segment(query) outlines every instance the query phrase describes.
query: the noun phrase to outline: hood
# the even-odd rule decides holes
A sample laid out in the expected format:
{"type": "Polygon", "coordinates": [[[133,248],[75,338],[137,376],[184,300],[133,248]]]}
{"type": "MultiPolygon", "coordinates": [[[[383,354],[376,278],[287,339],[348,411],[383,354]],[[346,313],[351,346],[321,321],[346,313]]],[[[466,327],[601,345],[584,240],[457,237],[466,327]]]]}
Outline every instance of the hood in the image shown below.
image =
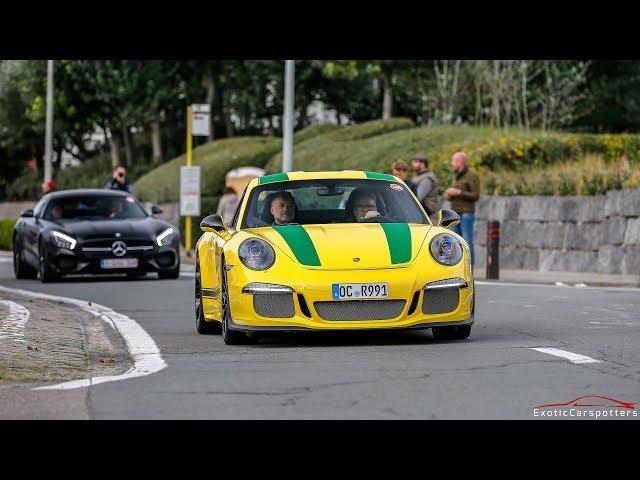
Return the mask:
{"type": "Polygon", "coordinates": [[[292,225],[254,228],[250,232],[266,240],[303,266],[336,269],[388,268],[405,266],[416,259],[425,237],[432,226],[400,223],[351,224],[292,225]]]}
{"type": "Polygon", "coordinates": [[[66,232],[78,238],[88,239],[90,238],[111,237],[120,232],[123,238],[130,237],[152,237],[159,231],[170,226],[161,220],[151,217],[147,217],[143,219],[103,220],[70,220],[50,222],[57,225],[66,232]]]}

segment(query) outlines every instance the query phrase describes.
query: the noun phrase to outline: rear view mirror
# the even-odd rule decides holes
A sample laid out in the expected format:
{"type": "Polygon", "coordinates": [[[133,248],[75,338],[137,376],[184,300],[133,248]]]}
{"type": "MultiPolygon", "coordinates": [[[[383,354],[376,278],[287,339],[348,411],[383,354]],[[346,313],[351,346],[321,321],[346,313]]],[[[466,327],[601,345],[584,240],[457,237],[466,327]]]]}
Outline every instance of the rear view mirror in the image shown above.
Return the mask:
{"type": "Polygon", "coordinates": [[[316,192],[318,196],[334,196],[343,195],[345,191],[344,187],[339,187],[332,186],[328,187],[323,187],[316,189],[316,192]]]}
{"type": "Polygon", "coordinates": [[[156,205],[153,205],[151,209],[152,215],[161,214],[163,213],[163,209],[156,205]]]}
{"type": "Polygon", "coordinates": [[[33,209],[29,209],[22,211],[22,212],[20,216],[23,217],[34,217],[34,213],[33,209]]]}
{"type": "Polygon", "coordinates": [[[445,228],[450,228],[460,223],[460,217],[457,213],[452,210],[446,209],[442,209],[438,211],[437,218],[437,226],[441,226],[445,228]]]}

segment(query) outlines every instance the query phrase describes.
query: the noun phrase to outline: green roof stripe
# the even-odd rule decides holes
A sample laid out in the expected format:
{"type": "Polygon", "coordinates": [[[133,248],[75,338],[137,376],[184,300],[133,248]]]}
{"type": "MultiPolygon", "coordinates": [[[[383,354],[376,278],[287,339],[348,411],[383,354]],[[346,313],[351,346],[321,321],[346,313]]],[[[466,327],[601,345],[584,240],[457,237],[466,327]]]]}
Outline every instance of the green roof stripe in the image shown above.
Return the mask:
{"type": "Polygon", "coordinates": [[[365,171],[364,173],[366,174],[367,178],[372,179],[391,181],[396,181],[396,180],[392,175],[375,172],[369,172],[365,171]]]}
{"type": "Polygon", "coordinates": [[[276,182],[286,181],[290,180],[287,173],[276,173],[278,174],[273,174],[264,176],[259,178],[259,185],[276,182]]]}
{"type": "Polygon", "coordinates": [[[279,226],[273,225],[274,230],[281,235],[293,252],[296,258],[301,264],[311,266],[320,266],[321,264],[317,252],[309,235],[301,225],[283,225],[279,226]]]}
{"type": "Polygon", "coordinates": [[[380,225],[383,229],[387,240],[392,264],[405,263],[411,260],[412,247],[411,238],[411,232],[408,223],[380,223],[380,225]]]}

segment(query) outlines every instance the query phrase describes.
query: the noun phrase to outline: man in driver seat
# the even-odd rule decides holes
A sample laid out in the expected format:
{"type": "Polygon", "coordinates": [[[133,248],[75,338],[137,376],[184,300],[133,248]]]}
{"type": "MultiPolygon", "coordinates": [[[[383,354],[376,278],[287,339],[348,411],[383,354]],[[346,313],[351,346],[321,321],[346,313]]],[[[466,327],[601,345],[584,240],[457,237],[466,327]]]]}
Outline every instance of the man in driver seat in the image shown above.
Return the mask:
{"type": "Polygon", "coordinates": [[[284,225],[293,222],[296,216],[296,211],[297,209],[295,200],[292,194],[286,191],[281,191],[276,194],[271,201],[270,212],[274,217],[273,225],[284,225]]]}

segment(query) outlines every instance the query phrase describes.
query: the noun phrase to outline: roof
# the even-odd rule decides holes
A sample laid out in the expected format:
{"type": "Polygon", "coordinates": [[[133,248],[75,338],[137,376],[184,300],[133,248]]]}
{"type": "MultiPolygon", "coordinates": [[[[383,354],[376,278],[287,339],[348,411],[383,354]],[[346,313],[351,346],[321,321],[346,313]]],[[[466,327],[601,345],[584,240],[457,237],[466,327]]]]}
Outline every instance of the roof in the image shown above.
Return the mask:
{"type": "Polygon", "coordinates": [[[262,184],[288,181],[303,180],[326,179],[367,179],[393,181],[398,181],[399,179],[391,174],[375,172],[347,170],[341,171],[324,171],[310,172],[300,171],[267,175],[259,178],[252,181],[252,184],[262,184]]]}
{"type": "Polygon", "coordinates": [[[72,189],[68,190],[64,190],[51,192],[47,194],[47,198],[59,198],[63,197],[83,195],[92,196],[111,196],[116,195],[123,196],[133,196],[131,193],[118,190],[104,189],[72,189]]]}

